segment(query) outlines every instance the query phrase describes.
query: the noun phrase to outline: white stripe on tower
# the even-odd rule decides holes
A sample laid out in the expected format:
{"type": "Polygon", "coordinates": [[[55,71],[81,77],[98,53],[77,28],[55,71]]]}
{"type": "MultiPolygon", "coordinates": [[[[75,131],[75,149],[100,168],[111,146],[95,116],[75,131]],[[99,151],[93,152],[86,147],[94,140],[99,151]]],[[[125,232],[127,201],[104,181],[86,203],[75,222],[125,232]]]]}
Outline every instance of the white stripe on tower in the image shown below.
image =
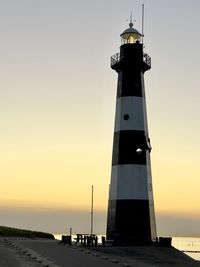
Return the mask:
{"type": "Polygon", "coordinates": [[[144,99],[140,97],[133,96],[129,96],[127,97],[119,97],[117,100],[116,109],[115,126],[115,130],[113,131],[117,132],[123,130],[137,130],[144,131],[145,129],[145,124],[144,117],[145,119],[144,112],[144,99]]]}
{"type": "Polygon", "coordinates": [[[147,178],[147,170],[146,166],[142,165],[133,164],[130,164],[126,165],[117,165],[112,167],[111,182],[112,186],[110,190],[110,195],[109,199],[111,200],[130,199],[148,199],[148,186],[146,176],[147,178]]]}

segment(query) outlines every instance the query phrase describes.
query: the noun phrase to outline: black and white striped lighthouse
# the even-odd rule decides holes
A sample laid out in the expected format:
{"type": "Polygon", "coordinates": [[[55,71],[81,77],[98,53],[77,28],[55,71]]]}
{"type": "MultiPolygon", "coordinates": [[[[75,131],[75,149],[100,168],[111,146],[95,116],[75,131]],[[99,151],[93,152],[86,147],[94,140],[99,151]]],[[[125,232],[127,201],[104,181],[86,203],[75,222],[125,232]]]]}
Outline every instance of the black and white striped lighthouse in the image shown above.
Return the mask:
{"type": "Polygon", "coordinates": [[[113,148],[112,163],[111,180],[109,194],[107,226],[107,239],[113,239],[120,244],[126,244],[149,243],[156,239],[156,228],[153,196],[151,170],[150,158],[151,146],[148,132],[146,106],[144,80],[144,73],[151,68],[151,58],[143,52],[143,44],[140,40],[142,36],[137,30],[133,28],[133,24],[131,20],[128,29],[121,34],[122,43],[119,53],[111,57],[111,68],[115,70],[118,74],[117,96],[113,148]]]}

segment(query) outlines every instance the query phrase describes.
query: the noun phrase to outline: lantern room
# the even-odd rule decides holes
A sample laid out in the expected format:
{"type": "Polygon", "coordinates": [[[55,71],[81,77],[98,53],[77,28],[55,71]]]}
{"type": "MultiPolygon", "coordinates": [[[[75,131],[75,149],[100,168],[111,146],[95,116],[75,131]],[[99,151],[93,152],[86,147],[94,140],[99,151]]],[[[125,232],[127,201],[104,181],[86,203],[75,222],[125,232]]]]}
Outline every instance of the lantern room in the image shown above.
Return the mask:
{"type": "Polygon", "coordinates": [[[133,29],[133,25],[132,20],[129,24],[129,28],[124,31],[120,36],[121,36],[122,44],[127,44],[125,43],[133,44],[137,42],[138,40],[140,43],[140,40],[142,36],[134,27],[133,29]]]}

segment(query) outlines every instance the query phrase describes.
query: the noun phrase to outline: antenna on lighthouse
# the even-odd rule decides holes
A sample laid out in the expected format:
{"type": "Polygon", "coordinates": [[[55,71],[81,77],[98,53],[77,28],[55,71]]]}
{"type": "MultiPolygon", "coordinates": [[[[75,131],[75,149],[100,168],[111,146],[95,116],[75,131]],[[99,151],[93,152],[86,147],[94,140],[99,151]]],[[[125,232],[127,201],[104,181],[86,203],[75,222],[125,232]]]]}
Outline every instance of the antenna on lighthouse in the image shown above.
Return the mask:
{"type": "Polygon", "coordinates": [[[131,12],[130,10],[130,18],[125,20],[128,21],[129,21],[129,27],[131,23],[132,27],[133,27],[133,23],[137,21],[135,20],[133,20],[132,10],[131,12]]]}
{"type": "Polygon", "coordinates": [[[143,44],[144,30],[144,4],[142,4],[142,44],[143,44]]]}
{"type": "Polygon", "coordinates": [[[132,10],[130,13],[130,23],[132,24],[133,23],[132,16],[132,10]]]}

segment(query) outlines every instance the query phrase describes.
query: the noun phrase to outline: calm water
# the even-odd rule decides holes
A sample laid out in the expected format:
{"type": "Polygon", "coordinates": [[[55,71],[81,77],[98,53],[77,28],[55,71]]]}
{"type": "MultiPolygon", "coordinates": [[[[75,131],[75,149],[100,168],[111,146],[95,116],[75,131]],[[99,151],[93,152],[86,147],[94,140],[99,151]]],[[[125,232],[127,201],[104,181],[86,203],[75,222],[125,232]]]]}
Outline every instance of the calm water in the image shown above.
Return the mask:
{"type": "MultiPolygon", "coordinates": [[[[172,245],[176,248],[182,251],[184,251],[184,253],[193,258],[200,261],[200,238],[188,237],[173,237],[172,240],[172,245]]],[[[54,234],[55,238],[59,240],[61,240],[61,238],[62,234],[54,234]]],[[[101,235],[99,235],[99,243],[101,239],[101,235]]],[[[71,236],[74,238],[77,236],[75,235],[71,236]]]]}
{"type": "Polygon", "coordinates": [[[176,248],[180,250],[186,252],[184,253],[191,257],[195,259],[200,261],[200,238],[188,237],[173,237],[172,240],[172,245],[176,248]]]}

